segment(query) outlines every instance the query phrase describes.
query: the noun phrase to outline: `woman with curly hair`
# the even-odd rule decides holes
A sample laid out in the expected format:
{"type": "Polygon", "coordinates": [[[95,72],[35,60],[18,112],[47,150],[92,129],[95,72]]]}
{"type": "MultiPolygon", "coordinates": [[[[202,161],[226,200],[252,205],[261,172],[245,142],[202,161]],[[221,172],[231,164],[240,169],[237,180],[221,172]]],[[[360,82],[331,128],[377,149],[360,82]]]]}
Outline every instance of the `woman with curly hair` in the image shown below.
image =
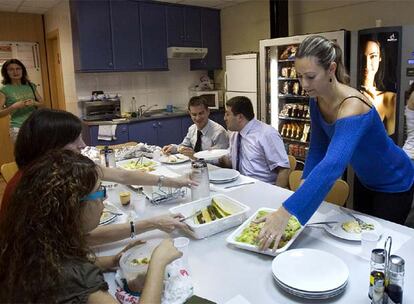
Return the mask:
{"type": "MultiPolygon", "coordinates": [[[[15,145],[15,159],[18,166],[19,170],[16,174],[8,183],[5,190],[0,208],[0,218],[3,214],[10,202],[10,197],[19,181],[24,170],[28,165],[44,154],[53,149],[64,149],[74,151],[78,153],[86,146],[82,139],[82,123],[79,118],[69,112],[57,110],[43,109],[39,109],[33,113],[22,125],[15,145]]],[[[159,177],[148,173],[124,170],[116,168],[109,168],[100,166],[103,180],[125,184],[156,185],[159,181],[159,177]]],[[[162,215],[135,222],[135,231],[139,233],[154,229],[159,229],[169,233],[176,229],[189,229],[185,223],[180,222],[181,215],[162,215]]],[[[90,233],[88,244],[95,245],[119,240],[130,236],[131,232],[130,223],[103,226],[98,228],[90,233]]],[[[182,177],[173,178],[165,177],[163,181],[163,186],[174,187],[182,187],[194,183],[190,180],[182,177]]]]}
{"type": "MultiPolygon", "coordinates": [[[[89,303],[93,302],[117,303],[107,291],[108,287],[101,272],[118,266],[120,256],[125,249],[116,255],[108,257],[96,257],[86,244],[85,234],[98,226],[103,207],[103,200],[106,194],[100,185],[100,170],[91,160],[77,153],[64,151],[52,151],[41,157],[26,169],[12,197],[10,206],[6,209],[5,220],[0,222],[0,292],[0,303],[89,303]]],[[[173,246],[171,240],[166,240],[153,251],[140,303],[156,302],[160,299],[165,266],[182,255],[173,246]]]]}

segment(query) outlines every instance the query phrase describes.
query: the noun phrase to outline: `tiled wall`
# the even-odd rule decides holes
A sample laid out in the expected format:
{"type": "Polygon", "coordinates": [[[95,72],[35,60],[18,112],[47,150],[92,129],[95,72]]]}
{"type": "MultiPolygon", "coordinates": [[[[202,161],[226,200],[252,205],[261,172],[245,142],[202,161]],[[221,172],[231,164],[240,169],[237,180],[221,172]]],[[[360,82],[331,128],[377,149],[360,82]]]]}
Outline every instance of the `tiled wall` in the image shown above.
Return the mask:
{"type": "Polygon", "coordinates": [[[107,93],[121,93],[121,111],[126,112],[130,110],[130,101],[134,95],[137,102],[137,107],[144,104],[148,106],[157,104],[158,106],[153,108],[164,108],[168,104],[186,108],[189,98],[189,88],[198,83],[200,78],[206,72],[198,71],[190,71],[189,59],[183,59],[179,60],[169,60],[169,71],[133,72],[105,73],[75,73],[76,84],[76,88],[78,96],[89,96],[93,90],[101,90],[107,93]]]}

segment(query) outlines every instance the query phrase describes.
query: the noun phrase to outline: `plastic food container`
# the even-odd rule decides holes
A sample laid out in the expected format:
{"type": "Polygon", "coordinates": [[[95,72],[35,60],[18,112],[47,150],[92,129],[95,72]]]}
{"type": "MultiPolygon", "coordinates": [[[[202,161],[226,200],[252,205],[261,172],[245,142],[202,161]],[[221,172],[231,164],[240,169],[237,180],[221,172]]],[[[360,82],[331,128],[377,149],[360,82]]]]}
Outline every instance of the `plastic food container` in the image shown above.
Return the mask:
{"type": "Polygon", "coordinates": [[[194,219],[190,218],[185,221],[193,230],[193,232],[188,234],[197,239],[201,239],[228,229],[241,224],[247,217],[247,213],[250,209],[249,207],[227,196],[220,194],[207,198],[204,198],[185,204],[168,209],[172,213],[180,213],[185,217],[192,215],[198,211],[212,203],[212,198],[216,199],[227,209],[233,213],[226,217],[212,221],[212,222],[201,224],[195,224],[194,219]]]}
{"type": "Polygon", "coordinates": [[[135,264],[133,261],[134,259],[141,260],[145,258],[150,262],[151,255],[154,249],[161,243],[162,239],[153,239],[148,241],[144,244],[133,247],[126,251],[122,256],[119,263],[124,279],[131,280],[137,277],[138,275],[146,273],[148,268],[149,264],[135,264]]]}
{"type": "Polygon", "coordinates": [[[278,249],[274,253],[270,248],[264,251],[260,251],[257,246],[242,242],[236,241],[236,237],[238,237],[242,232],[250,223],[252,221],[256,218],[257,214],[261,211],[272,212],[276,211],[276,209],[264,208],[260,208],[248,219],[230,235],[227,237],[226,241],[231,244],[239,248],[251,251],[268,255],[275,256],[278,254],[287,250],[303,230],[305,226],[302,226],[284,246],[278,249]]]}

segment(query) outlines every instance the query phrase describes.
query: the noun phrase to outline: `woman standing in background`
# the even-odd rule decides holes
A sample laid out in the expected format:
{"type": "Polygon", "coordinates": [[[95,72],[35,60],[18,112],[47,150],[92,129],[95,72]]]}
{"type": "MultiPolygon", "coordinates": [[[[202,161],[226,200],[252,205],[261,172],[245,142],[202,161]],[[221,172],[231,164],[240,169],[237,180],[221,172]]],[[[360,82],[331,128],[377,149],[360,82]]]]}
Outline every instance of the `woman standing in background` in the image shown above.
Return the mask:
{"type": "Polygon", "coordinates": [[[2,83],[3,85],[0,89],[0,117],[11,116],[10,123],[10,137],[14,143],[20,128],[23,123],[37,107],[43,106],[43,101],[36,89],[36,85],[29,81],[27,71],[22,62],[16,59],[10,59],[3,64],[1,72],[3,78],[2,83]]]}

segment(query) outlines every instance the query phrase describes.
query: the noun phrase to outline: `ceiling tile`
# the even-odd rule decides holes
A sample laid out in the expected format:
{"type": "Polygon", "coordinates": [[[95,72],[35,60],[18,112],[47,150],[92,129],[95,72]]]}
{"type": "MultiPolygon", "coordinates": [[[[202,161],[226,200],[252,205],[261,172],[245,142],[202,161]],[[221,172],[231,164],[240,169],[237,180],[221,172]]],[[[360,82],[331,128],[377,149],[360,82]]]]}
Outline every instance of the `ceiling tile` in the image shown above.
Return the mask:
{"type": "Polygon", "coordinates": [[[206,7],[214,7],[220,4],[221,0],[184,0],[179,2],[181,3],[179,4],[192,5],[206,7]]]}
{"type": "Polygon", "coordinates": [[[48,9],[49,8],[37,7],[32,7],[22,6],[18,8],[17,12],[24,13],[42,14],[44,14],[48,9]]]}
{"type": "Polygon", "coordinates": [[[22,6],[27,7],[36,7],[47,8],[51,8],[53,7],[61,1],[59,0],[23,0],[22,6]]]}

